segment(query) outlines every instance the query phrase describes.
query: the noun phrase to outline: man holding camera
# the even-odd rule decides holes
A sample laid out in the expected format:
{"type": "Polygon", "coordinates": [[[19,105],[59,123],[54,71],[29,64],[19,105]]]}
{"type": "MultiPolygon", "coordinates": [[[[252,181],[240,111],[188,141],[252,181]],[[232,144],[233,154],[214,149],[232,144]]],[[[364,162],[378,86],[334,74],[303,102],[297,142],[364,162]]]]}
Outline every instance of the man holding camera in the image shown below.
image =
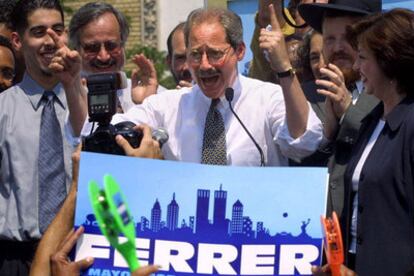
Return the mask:
{"type": "MultiPolygon", "coordinates": [[[[103,2],[90,2],[81,7],[73,16],[70,22],[69,29],[69,37],[71,46],[78,51],[82,59],[82,72],[84,76],[97,73],[122,71],[125,63],[125,45],[129,35],[129,28],[128,23],[124,15],[111,5],[103,2]]],[[[126,88],[117,90],[118,98],[123,111],[126,112],[133,106],[142,102],[146,97],[164,89],[158,83],[155,68],[151,61],[141,54],[134,56],[133,61],[137,66],[132,75],[132,80],[128,80],[128,84],[126,88]]]]}
{"type": "MultiPolygon", "coordinates": [[[[145,123],[154,128],[164,127],[169,132],[170,138],[162,149],[165,159],[210,164],[257,166],[263,163],[272,166],[287,165],[287,157],[300,158],[309,154],[317,148],[322,135],[321,123],[309,106],[303,94],[299,93],[284,93],[279,86],[243,77],[237,72],[237,62],[243,58],[245,51],[245,45],[242,39],[242,27],[240,17],[228,10],[216,9],[200,9],[192,12],[186,22],[185,35],[187,50],[187,60],[190,65],[190,71],[196,83],[192,88],[183,88],[172,93],[165,93],[148,97],[143,103],[132,108],[126,114],[116,114],[111,122],[131,121],[137,124],[145,123]],[[225,98],[225,90],[233,94],[234,109],[253,136],[258,145],[261,153],[230,110],[229,102],[225,98]]],[[[285,73],[287,78],[291,78],[290,71],[285,73]]],[[[74,131],[74,136],[80,134],[74,131]]],[[[77,122],[77,126],[83,122],[77,122]]]]}

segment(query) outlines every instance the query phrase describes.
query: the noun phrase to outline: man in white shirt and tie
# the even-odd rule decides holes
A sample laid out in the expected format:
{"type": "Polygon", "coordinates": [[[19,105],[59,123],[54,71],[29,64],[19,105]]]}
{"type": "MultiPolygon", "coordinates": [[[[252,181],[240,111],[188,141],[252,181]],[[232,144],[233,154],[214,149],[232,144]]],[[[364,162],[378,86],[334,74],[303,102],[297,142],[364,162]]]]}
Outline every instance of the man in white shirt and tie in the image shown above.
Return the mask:
{"type": "MultiPolygon", "coordinates": [[[[265,164],[269,166],[280,166],[287,165],[287,158],[299,159],[315,151],[322,137],[322,127],[320,121],[310,107],[302,93],[286,93],[277,85],[241,76],[237,70],[237,63],[244,57],[245,47],[242,36],[242,24],[239,16],[230,11],[221,9],[199,9],[192,12],[187,19],[184,31],[187,50],[187,60],[193,79],[196,83],[192,88],[183,88],[172,93],[165,93],[148,97],[142,104],[134,107],[124,114],[116,114],[112,119],[113,124],[123,121],[131,121],[137,124],[146,124],[153,128],[165,128],[171,137],[162,149],[165,159],[199,163],[203,160],[211,160],[204,154],[226,153],[219,163],[202,161],[206,163],[245,166],[260,166],[261,157],[256,147],[230,110],[229,103],[225,97],[225,89],[231,87],[234,92],[232,106],[263,151],[265,164]],[[206,122],[217,122],[225,128],[211,128],[206,122]]],[[[290,68],[285,72],[280,72],[280,75],[293,83],[297,81],[294,71],[290,68]]],[[[118,136],[117,140],[122,146],[127,142],[118,136]]],[[[77,122],[73,129],[78,129],[83,122],[77,122]]],[[[88,126],[86,124],[83,131],[86,135],[88,126]]],[[[80,134],[73,131],[72,136],[76,137],[80,134]]],[[[128,151],[130,155],[134,155],[134,151],[128,151]]]]}

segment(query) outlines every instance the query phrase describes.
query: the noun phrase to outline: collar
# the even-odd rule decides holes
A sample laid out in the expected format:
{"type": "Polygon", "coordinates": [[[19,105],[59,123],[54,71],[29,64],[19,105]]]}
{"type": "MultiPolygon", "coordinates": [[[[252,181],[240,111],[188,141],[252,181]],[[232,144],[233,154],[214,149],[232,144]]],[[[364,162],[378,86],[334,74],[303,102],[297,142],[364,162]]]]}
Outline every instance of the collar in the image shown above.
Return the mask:
{"type": "Polygon", "coordinates": [[[414,101],[414,97],[406,96],[386,117],[386,121],[392,131],[395,131],[401,125],[404,120],[408,115],[409,114],[407,113],[412,111],[414,101]]]}
{"type": "MultiPolygon", "coordinates": [[[[36,81],[32,79],[30,75],[29,76],[26,71],[24,75],[22,82],[17,85],[24,91],[24,92],[28,97],[31,103],[34,110],[38,109],[40,105],[42,96],[45,89],[39,85],[36,81]]],[[[66,107],[63,103],[65,102],[65,97],[66,97],[63,89],[61,83],[59,83],[51,90],[55,93],[57,100],[58,104],[64,109],[66,109],[66,107]]]]}
{"type": "MultiPolygon", "coordinates": [[[[408,112],[412,111],[414,101],[414,97],[407,96],[397,105],[394,108],[387,116],[385,119],[386,123],[389,127],[392,132],[398,129],[408,115],[408,112]]],[[[370,121],[377,120],[381,119],[384,111],[384,107],[381,101],[372,111],[372,112],[365,117],[362,121],[370,121]]]]}

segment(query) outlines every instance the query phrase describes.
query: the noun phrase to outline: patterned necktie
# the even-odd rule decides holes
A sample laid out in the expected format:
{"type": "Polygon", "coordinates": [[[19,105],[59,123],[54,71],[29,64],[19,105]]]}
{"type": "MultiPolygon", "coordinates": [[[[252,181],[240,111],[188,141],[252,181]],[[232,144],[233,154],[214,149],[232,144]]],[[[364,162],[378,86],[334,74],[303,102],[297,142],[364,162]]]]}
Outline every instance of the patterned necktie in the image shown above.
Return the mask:
{"type": "Polygon", "coordinates": [[[220,99],[213,99],[208,113],[206,118],[205,125],[203,141],[202,156],[202,164],[227,165],[226,151],[226,147],[225,132],[224,123],[221,113],[216,109],[217,105],[220,101],[220,99]]]}
{"type": "Polygon", "coordinates": [[[40,232],[44,233],[51,222],[59,210],[66,196],[65,171],[64,163],[63,142],[61,130],[56,114],[54,106],[54,93],[50,91],[45,91],[41,100],[45,103],[43,108],[41,120],[39,143],[38,169],[39,185],[39,224],[40,232]]]}

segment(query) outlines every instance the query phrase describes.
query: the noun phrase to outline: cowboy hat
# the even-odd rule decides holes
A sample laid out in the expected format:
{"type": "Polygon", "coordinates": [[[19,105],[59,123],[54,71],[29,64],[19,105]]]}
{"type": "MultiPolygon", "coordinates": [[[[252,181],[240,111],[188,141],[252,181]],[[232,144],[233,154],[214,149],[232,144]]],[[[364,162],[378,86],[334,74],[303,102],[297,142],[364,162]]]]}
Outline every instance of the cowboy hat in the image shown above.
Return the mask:
{"type": "Polygon", "coordinates": [[[298,9],[299,13],[304,20],[314,29],[322,34],[322,23],[325,11],[336,11],[349,13],[362,16],[377,12],[381,12],[382,6],[382,0],[332,0],[327,3],[317,3],[299,4],[298,9]]]}

